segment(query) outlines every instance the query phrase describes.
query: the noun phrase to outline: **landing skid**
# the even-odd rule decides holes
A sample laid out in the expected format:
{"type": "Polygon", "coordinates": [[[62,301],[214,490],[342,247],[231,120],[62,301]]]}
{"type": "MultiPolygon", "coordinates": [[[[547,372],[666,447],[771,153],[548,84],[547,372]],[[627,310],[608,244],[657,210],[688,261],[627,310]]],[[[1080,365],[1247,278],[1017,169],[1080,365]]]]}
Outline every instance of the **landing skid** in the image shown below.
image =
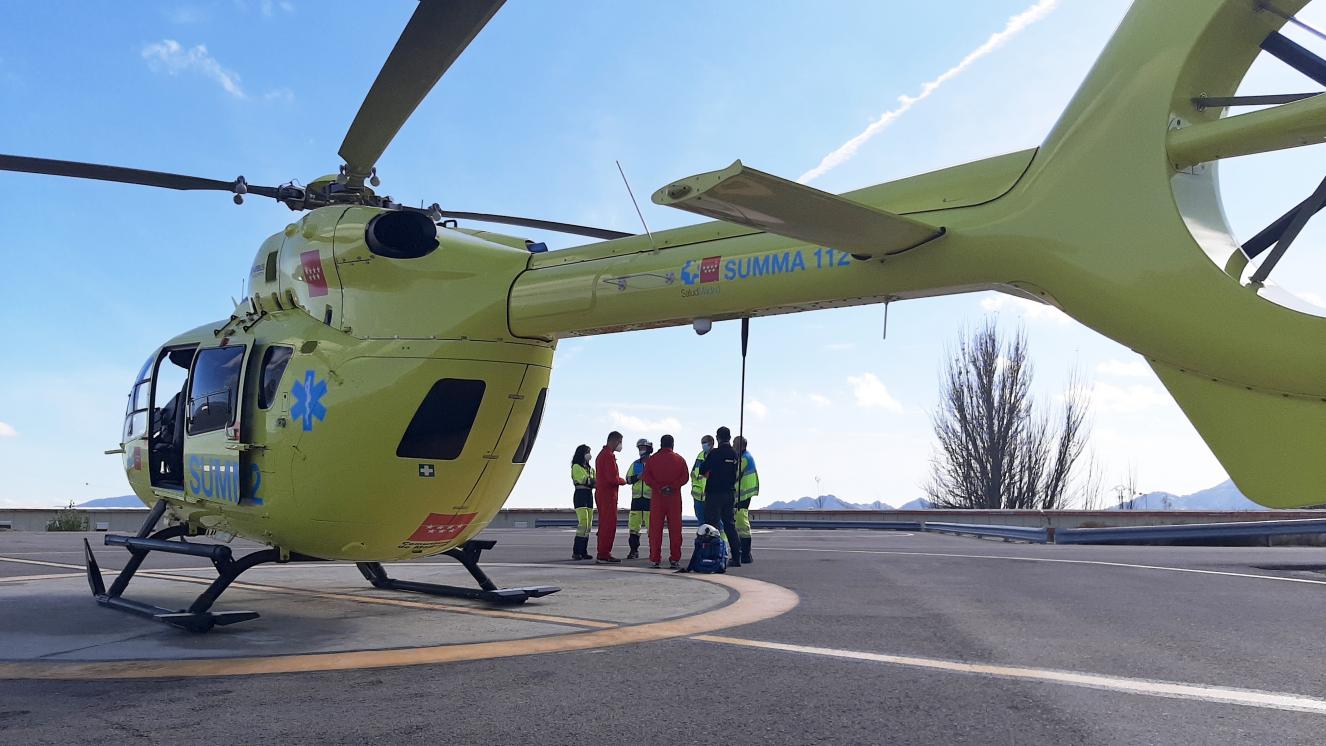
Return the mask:
{"type": "Polygon", "coordinates": [[[479,585],[479,589],[394,579],[388,576],[384,567],[379,562],[361,562],[355,564],[363,575],[375,588],[420,593],[437,596],[454,597],[511,605],[522,604],[530,598],[537,598],[561,591],[558,587],[545,586],[518,588],[500,588],[483,572],[478,563],[481,552],[491,548],[497,543],[493,540],[469,540],[462,547],[449,550],[443,553],[460,562],[479,585]]]}
{"type": "Polygon", "coordinates": [[[259,550],[235,560],[230,549],[225,545],[190,543],[182,538],[188,535],[188,526],[176,525],[152,533],[152,529],[164,514],[166,503],[158,500],[136,536],[110,535],[105,536],[105,545],[126,547],[133,555],[107,591],[98,564],[88,542],[84,539],[86,569],[89,585],[97,602],[102,605],[143,616],[193,632],[205,632],[216,626],[224,626],[257,618],[259,614],[253,611],[210,611],[211,606],[238,576],[254,566],[269,562],[298,561],[318,561],[314,558],[293,554],[283,560],[278,549],[259,550]],[[219,576],[185,609],[173,610],[125,598],[122,594],[148,554],[154,551],[209,558],[219,576]]]}

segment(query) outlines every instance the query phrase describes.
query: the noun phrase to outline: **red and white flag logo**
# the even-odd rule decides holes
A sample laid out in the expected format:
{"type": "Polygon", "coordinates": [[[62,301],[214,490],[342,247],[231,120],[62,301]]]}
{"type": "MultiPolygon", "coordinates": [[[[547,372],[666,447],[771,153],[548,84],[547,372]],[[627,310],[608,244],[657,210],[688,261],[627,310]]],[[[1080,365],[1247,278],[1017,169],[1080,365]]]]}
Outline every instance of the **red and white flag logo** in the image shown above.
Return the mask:
{"type": "Polygon", "coordinates": [[[719,277],[719,270],[721,262],[721,256],[705,257],[701,262],[700,267],[700,283],[709,283],[718,281],[719,277]]]}
{"type": "Polygon", "coordinates": [[[300,253],[301,265],[303,270],[304,280],[308,286],[310,298],[327,295],[328,289],[326,277],[323,269],[319,251],[311,250],[300,253]]]}
{"type": "Polygon", "coordinates": [[[408,539],[408,541],[434,543],[450,541],[456,538],[476,517],[475,513],[452,515],[437,514],[432,513],[408,539]]]}

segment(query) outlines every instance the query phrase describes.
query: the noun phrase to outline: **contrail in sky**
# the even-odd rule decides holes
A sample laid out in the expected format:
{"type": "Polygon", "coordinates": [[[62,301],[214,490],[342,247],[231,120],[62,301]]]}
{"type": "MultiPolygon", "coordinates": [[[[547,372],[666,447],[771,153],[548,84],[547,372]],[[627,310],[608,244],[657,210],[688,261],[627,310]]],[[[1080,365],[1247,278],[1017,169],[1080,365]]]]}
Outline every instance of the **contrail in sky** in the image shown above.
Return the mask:
{"type": "Polygon", "coordinates": [[[920,93],[916,96],[900,95],[898,107],[886,112],[863,131],[823,158],[818,165],[801,175],[797,181],[804,184],[816,179],[855,156],[861,146],[874,137],[916,104],[928,97],[945,83],[959,75],[978,60],[994,51],[1032,24],[1044,18],[1057,7],[1059,0],[1041,0],[1021,13],[1011,17],[1004,29],[991,35],[983,44],[971,52],[958,64],[922,86],[920,93]]]}

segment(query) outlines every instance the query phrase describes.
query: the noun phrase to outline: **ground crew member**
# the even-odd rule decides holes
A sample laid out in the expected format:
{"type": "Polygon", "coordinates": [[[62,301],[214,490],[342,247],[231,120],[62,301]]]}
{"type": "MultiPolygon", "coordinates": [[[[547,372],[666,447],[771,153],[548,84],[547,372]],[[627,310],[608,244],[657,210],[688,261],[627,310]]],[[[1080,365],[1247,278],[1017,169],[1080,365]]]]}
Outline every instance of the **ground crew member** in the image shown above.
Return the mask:
{"type": "Polygon", "coordinates": [[[759,494],[759,479],[755,462],[747,448],[747,442],[744,436],[737,436],[733,442],[734,449],[739,457],[739,472],[734,513],[737,531],[740,541],[740,559],[743,564],[752,563],[751,545],[752,539],[750,517],[751,500],[759,494]]]}
{"type": "Polygon", "coordinates": [[[577,518],[577,527],[573,548],[573,560],[584,560],[592,558],[587,549],[593,514],[593,491],[595,484],[594,470],[590,465],[591,448],[587,445],[582,444],[575,450],[571,464],[571,477],[574,485],[573,502],[577,518]]]}
{"type": "Polygon", "coordinates": [[[682,549],[682,528],[681,521],[682,491],[690,477],[685,460],[673,450],[674,438],[670,435],[663,435],[660,440],[660,450],[648,459],[642,478],[652,491],[649,527],[649,550],[651,567],[657,569],[661,566],[663,526],[666,522],[669,533],[669,569],[679,569],[682,549]]]}
{"type": "Polygon", "coordinates": [[[626,483],[621,477],[616,460],[615,453],[621,450],[623,439],[621,432],[613,431],[608,434],[607,441],[596,458],[595,467],[595,502],[599,515],[599,525],[597,534],[596,563],[620,563],[620,559],[613,557],[611,553],[618,524],[618,488],[626,483]]]}
{"type": "Polygon", "coordinates": [[[721,426],[716,432],[717,443],[706,456],[701,470],[706,479],[705,494],[706,523],[716,527],[721,525],[732,553],[732,560],[728,567],[741,567],[739,543],[735,525],[734,507],[738,474],[738,457],[731,445],[730,429],[721,426]]]}
{"type": "Polygon", "coordinates": [[[705,478],[701,470],[705,458],[714,445],[714,437],[706,433],[701,440],[702,449],[693,462],[690,476],[694,513],[698,524],[706,524],[705,507],[704,502],[705,478]]]}
{"type": "Polygon", "coordinates": [[[642,528],[648,533],[649,527],[651,488],[642,478],[647,461],[653,453],[653,444],[645,438],[641,438],[635,443],[640,457],[630,465],[625,479],[627,484],[631,485],[631,502],[628,514],[629,552],[626,559],[639,559],[640,535],[642,528]]]}

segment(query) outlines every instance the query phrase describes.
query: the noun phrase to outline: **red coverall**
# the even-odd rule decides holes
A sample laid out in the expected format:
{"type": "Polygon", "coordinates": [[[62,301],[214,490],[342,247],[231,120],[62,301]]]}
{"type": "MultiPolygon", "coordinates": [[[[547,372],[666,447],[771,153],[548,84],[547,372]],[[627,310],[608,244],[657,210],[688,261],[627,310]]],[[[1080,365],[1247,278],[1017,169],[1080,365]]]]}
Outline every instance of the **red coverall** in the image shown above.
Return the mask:
{"type": "Polygon", "coordinates": [[[597,456],[595,464],[595,501],[599,516],[599,524],[597,534],[597,558],[602,559],[610,556],[618,524],[618,488],[626,482],[620,476],[614,451],[605,445],[597,456]]]}
{"type": "Polygon", "coordinates": [[[649,530],[650,561],[654,563],[660,563],[661,557],[663,525],[666,519],[669,531],[669,561],[680,562],[682,547],[682,488],[689,482],[690,470],[686,460],[670,448],[662,448],[647,460],[642,478],[652,491],[649,530]]]}

